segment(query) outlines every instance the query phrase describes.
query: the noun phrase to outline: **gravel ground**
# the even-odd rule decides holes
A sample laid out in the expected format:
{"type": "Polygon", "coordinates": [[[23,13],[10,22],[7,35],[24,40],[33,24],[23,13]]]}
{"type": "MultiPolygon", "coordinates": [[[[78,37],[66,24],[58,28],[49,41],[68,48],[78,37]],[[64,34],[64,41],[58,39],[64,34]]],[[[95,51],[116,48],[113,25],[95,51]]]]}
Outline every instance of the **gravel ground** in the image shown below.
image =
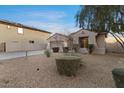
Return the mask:
{"type": "Polygon", "coordinates": [[[95,88],[99,87],[101,88],[105,88],[109,87],[110,88],[115,87],[111,72],[113,68],[122,67],[124,67],[124,55],[106,54],[108,55],[82,55],[83,66],[80,69],[75,77],[68,77],[59,75],[56,69],[55,58],[56,56],[57,58],[58,54],[54,54],[51,58],[46,58],[45,56],[41,55],[27,57],[11,59],[9,60],[0,61],[0,87],[16,87],[20,88],[22,87],[26,87],[31,88],[29,87],[40,88],[48,88],[52,87],[57,88],[61,88],[61,87],[65,88],[69,87],[74,88],[78,87],[79,88],[86,88],[90,87],[95,88]]]}

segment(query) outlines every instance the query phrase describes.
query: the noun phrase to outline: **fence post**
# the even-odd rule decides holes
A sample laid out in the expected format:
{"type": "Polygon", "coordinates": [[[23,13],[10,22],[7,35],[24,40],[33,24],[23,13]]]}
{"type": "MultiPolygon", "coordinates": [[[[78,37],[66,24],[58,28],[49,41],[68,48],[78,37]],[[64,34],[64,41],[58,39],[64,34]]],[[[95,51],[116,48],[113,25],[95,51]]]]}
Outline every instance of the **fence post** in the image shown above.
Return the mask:
{"type": "Polygon", "coordinates": [[[27,55],[28,51],[26,51],[26,58],[28,55],[28,53],[27,55]]]}

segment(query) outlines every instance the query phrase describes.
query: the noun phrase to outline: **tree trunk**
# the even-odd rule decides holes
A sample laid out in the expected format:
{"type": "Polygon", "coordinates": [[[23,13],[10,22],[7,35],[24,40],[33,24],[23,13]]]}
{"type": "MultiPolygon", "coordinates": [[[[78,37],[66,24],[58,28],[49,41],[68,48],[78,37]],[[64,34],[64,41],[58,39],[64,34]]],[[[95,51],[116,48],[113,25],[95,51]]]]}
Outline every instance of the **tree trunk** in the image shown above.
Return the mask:
{"type": "Polygon", "coordinates": [[[117,36],[124,46],[124,42],[123,39],[122,39],[118,36],[119,35],[113,34],[117,36]]]}
{"type": "Polygon", "coordinates": [[[118,40],[118,38],[111,32],[109,32],[116,40],[121,46],[124,50],[124,44],[118,40]]]}

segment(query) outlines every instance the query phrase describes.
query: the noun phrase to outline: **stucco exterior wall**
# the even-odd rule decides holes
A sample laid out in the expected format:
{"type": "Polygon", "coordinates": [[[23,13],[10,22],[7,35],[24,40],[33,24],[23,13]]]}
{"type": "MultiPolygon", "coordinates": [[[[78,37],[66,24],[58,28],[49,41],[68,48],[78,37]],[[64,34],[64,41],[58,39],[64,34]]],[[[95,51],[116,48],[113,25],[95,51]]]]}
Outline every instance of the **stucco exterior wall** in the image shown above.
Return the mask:
{"type": "Polygon", "coordinates": [[[95,38],[97,34],[98,33],[88,31],[86,30],[82,30],[71,36],[73,39],[73,43],[75,44],[79,44],[79,37],[88,37],[88,44],[96,44],[96,38],[95,38]]]}
{"type": "Polygon", "coordinates": [[[88,37],[88,32],[83,30],[85,32],[83,33],[80,31],[76,33],[73,35],[70,36],[73,38],[73,44],[79,44],[79,37],[88,37]]]}
{"type": "Polygon", "coordinates": [[[93,53],[98,54],[105,54],[106,50],[105,35],[99,35],[96,37],[96,41],[97,45],[94,50],[93,53]]]}
{"type": "Polygon", "coordinates": [[[105,39],[105,35],[99,35],[97,38],[97,44],[98,48],[105,48],[106,46],[105,39]]]}
{"type": "Polygon", "coordinates": [[[41,32],[34,30],[23,28],[24,34],[19,34],[17,33],[18,27],[14,26],[10,26],[10,28],[8,28],[8,25],[4,24],[0,24],[0,44],[4,42],[6,43],[6,52],[18,51],[33,50],[42,49],[40,48],[36,48],[37,44],[39,44],[39,47],[42,46],[42,45],[47,43],[46,39],[51,35],[49,33],[41,32]],[[29,44],[29,40],[33,40],[34,42],[34,44],[30,45],[29,44]],[[31,47],[33,48],[28,48],[31,47]]]}
{"type": "Polygon", "coordinates": [[[50,46],[51,48],[56,47],[61,47],[59,48],[66,47],[68,46],[68,38],[64,36],[58,34],[54,34],[53,36],[47,39],[50,44],[50,46]]]}
{"type": "Polygon", "coordinates": [[[88,40],[88,44],[95,44],[93,45],[97,46],[96,39],[96,37],[97,33],[91,32],[89,32],[88,37],[89,37],[88,40]]]}
{"type": "Polygon", "coordinates": [[[68,40],[67,37],[59,35],[60,34],[56,34],[47,39],[48,42],[53,41],[67,41],[68,40]]]}

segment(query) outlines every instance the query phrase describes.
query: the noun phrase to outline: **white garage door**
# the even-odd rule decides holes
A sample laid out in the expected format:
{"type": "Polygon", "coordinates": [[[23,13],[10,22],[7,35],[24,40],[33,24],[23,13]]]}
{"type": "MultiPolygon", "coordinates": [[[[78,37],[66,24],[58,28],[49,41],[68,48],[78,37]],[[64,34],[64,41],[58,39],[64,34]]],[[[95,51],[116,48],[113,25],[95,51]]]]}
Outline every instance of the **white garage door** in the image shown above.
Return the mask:
{"type": "Polygon", "coordinates": [[[51,40],[50,45],[51,48],[56,47],[64,47],[64,42],[62,41],[56,41],[58,42],[54,41],[52,41],[51,40]]]}

